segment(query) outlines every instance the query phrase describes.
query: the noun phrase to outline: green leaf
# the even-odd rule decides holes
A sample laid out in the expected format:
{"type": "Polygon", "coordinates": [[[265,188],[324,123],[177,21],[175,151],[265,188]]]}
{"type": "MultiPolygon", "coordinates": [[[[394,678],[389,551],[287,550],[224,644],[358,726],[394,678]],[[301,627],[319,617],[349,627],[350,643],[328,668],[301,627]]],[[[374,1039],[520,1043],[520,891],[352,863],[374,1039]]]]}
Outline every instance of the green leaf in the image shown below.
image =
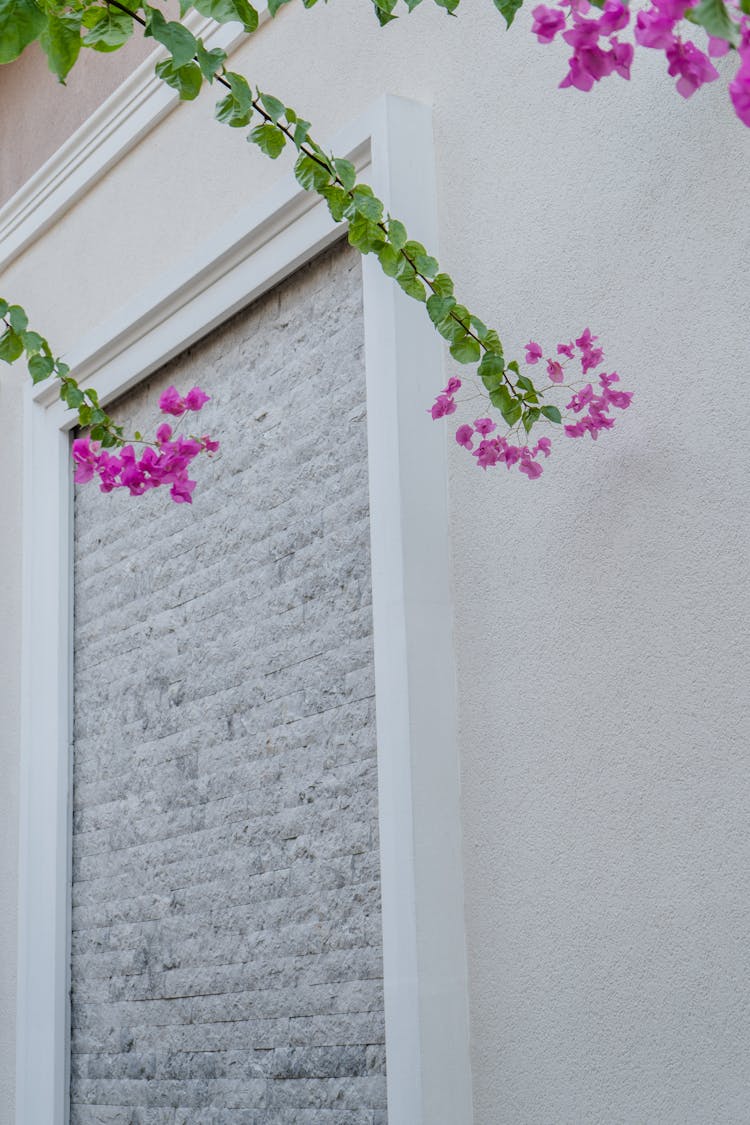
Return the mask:
{"type": "Polygon", "coordinates": [[[389,219],[388,224],[388,230],[390,242],[396,249],[400,249],[404,247],[407,241],[407,232],[403,223],[395,219],[389,219]]]}
{"type": "Polygon", "coordinates": [[[5,299],[0,299],[0,318],[5,317],[9,307],[8,303],[5,299]]]}
{"type": "Polygon", "coordinates": [[[20,333],[26,353],[30,355],[41,351],[45,342],[41,335],[32,331],[21,331],[20,333]]]}
{"type": "Polygon", "coordinates": [[[442,297],[436,294],[432,294],[427,301],[427,310],[433,324],[437,325],[447,318],[456,303],[455,299],[451,296],[442,297]]]}
{"type": "Polygon", "coordinates": [[[740,30],[738,26],[729,16],[726,5],[720,0],[702,0],[697,6],[689,10],[687,14],[692,21],[701,26],[712,36],[722,39],[734,45],[739,44],[740,30]]]}
{"type": "Polygon", "coordinates": [[[243,76],[232,72],[227,72],[225,76],[230,85],[230,92],[216,104],[215,117],[220,122],[234,128],[245,127],[249,122],[253,114],[252,95],[249,85],[243,76]]]}
{"type": "Polygon", "coordinates": [[[319,190],[330,183],[332,177],[329,171],[310,156],[301,155],[296,162],[294,169],[296,179],[305,190],[319,190]]]}
{"type": "Polygon", "coordinates": [[[309,134],[310,122],[300,118],[296,120],[294,131],[293,141],[298,151],[307,139],[309,134]]]}
{"type": "Polygon", "coordinates": [[[65,78],[76,62],[81,48],[81,13],[71,13],[57,14],[51,11],[47,17],[47,22],[40,35],[40,43],[47,56],[49,68],[63,84],[65,78]]]}
{"type": "Polygon", "coordinates": [[[46,23],[45,16],[33,0],[0,0],[0,64],[11,62],[21,54],[24,49],[40,35],[46,23]]]}
{"type": "Polygon", "coordinates": [[[396,277],[401,267],[402,258],[400,252],[387,242],[377,252],[378,258],[384,273],[390,277],[396,277]]]}
{"type": "Polygon", "coordinates": [[[493,391],[503,384],[505,370],[503,357],[493,353],[485,353],[478,368],[478,373],[482,380],[485,387],[488,391],[493,391]]]}
{"type": "Polygon", "coordinates": [[[88,29],[82,40],[83,46],[102,52],[110,52],[118,49],[126,43],[132,35],[134,24],[130,16],[110,6],[87,9],[83,15],[83,26],[88,29]]]}
{"type": "Polygon", "coordinates": [[[352,191],[356,182],[356,170],[354,165],[348,160],[338,158],[334,158],[333,162],[337,175],[343,186],[348,191],[352,191]]]}
{"type": "Polygon", "coordinates": [[[517,379],[517,385],[526,391],[534,392],[535,388],[533,382],[527,376],[521,375],[517,379]]]}
{"type": "Polygon", "coordinates": [[[145,10],[147,14],[148,24],[143,36],[152,36],[170,52],[175,70],[178,70],[189,63],[197,52],[197,41],[190,31],[177,21],[166,21],[160,11],[146,5],[145,10]]]}
{"type": "Polygon", "coordinates": [[[277,126],[267,122],[255,127],[248,136],[248,141],[257,145],[267,155],[273,159],[277,158],[285,147],[286,139],[283,133],[277,126]]]}
{"type": "Polygon", "coordinates": [[[73,383],[66,383],[61,386],[60,396],[71,409],[78,409],[85,401],[83,392],[73,383]]]}
{"type": "Polygon", "coordinates": [[[155,70],[158,77],[171,87],[177,90],[182,100],[194,100],[200,92],[202,84],[202,76],[200,68],[196,63],[189,63],[184,66],[177,68],[171,58],[157,63],[155,70]]]}
{"type": "Polygon", "coordinates": [[[527,434],[530,432],[533,426],[538,419],[540,414],[539,410],[535,408],[531,408],[524,411],[522,418],[524,428],[527,434]]]}
{"type": "Polygon", "coordinates": [[[257,10],[246,0],[193,0],[193,5],[200,14],[212,18],[220,23],[236,22],[241,23],[246,33],[252,33],[258,28],[259,18],[257,10]]]}
{"type": "Polygon", "coordinates": [[[262,105],[275,124],[285,115],[285,106],[280,100],[270,95],[260,93],[259,95],[262,105]]]}
{"type": "Polygon", "coordinates": [[[373,191],[368,185],[360,184],[355,187],[352,192],[352,196],[355,208],[357,212],[373,222],[378,222],[382,219],[383,213],[383,205],[380,200],[375,197],[373,191]]]}
{"type": "Polygon", "coordinates": [[[197,51],[197,61],[203,76],[207,81],[212,82],[216,74],[222,67],[226,61],[227,57],[227,53],[221,48],[216,48],[209,51],[206,49],[201,40],[198,40],[197,51]]]}
{"type": "Polygon", "coordinates": [[[470,319],[471,325],[475,333],[481,341],[484,341],[487,335],[488,330],[485,324],[477,317],[471,314],[470,319]]]}
{"type": "Polygon", "coordinates": [[[11,305],[6,313],[11,326],[15,332],[20,334],[26,330],[28,323],[28,317],[24,309],[19,305],[11,305]]]}
{"type": "MultiPolygon", "coordinates": [[[[378,225],[360,214],[355,214],[349,223],[348,236],[349,242],[363,253],[377,252],[386,241],[382,231],[378,225]]],[[[398,282],[404,288],[401,277],[398,282]]]]}
{"type": "Polygon", "coordinates": [[[426,254],[426,250],[423,244],[415,240],[408,240],[403,248],[406,254],[413,259],[420,254],[424,255],[426,254]]]}
{"type": "Polygon", "coordinates": [[[433,280],[433,292],[441,296],[453,296],[454,292],[454,284],[450,276],[445,273],[439,273],[433,280]]]}
{"type": "Polygon", "coordinates": [[[495,6],[505,20],[507,28],[510,27],[518,10],[522,7],[523,0],[494,0],[495,6]]]}
{"type": "Polygon", "coordinates": [[[439,269],[439,264],[435,258],[426,254],[418,254],[414,260],[417,271],[423,276],[427,278],[434,278],[439,269]]]}
{"type": "Polygon", "coordinates": [[[453,344],[454,344],[464,339],[467,334],[465,328],[455,314],[455,308],[460,308],[460,306],[455,306],[451,313],[442,321],[435,325],[440,335],[453,344]]]}
{"type": "Polygon", "coordinates": [[[541,407],[541,414],[550,421],[554,423],[560,424],[562,421],[561,411],[555,406],[550,405],[541,407]]]}
{"type": "Polygon", "coordinates": [[[424,284],[418,278],[413,275],[405,275],[397,276],[397,282],[403,291],[409,296],[423,303],[426,299],[426,292],[424,284]]]}
{"type": "Polygon", "coordinates": [[[463,364],[467,364],[477,362],[480,357],[481,351],[479,343],[474,339],[467,335],[453,343],[450,349],[451,356],[459,362],[463,364]]]}
{"type": "Polygon", "coordinates": [[[12,328],[8,328],[0,338],[0,359],[10,364],[14,362],[24,351],[21,337],[12,328]]]}
{"type": "Polygon", "coordinates": [[[508,425],[512,426],[516,424],[520,418],[523,410],[521,403],[512,396],[507,386],[503,385],[495,390],[490,392],[490,399],[493,405],[500,409],[504,419],[508,425]]]}
{"type": "Polygon", "coordinates": [[[385,26],[388,23],[397,18],[392,13],[396,5],[397,0],[372,0],[373,6],[381,26],[385,26]]]}
{"type": "Polygon", "coordinates": [[[270,13],[272,17],[275,17],[280,8],[285,4],[291,1],[289,0],[268,0],[268,8],[270,13]]]}
{"type": "Polygon", "coordinates": [[[333,218],[336,222],[340,222],[344,219],[349,200],[347,193],[339,185],[329,185],[321,188],[320,193],[326,201],[330,212],[333,218]]]}
{"type": "Polygon", "coordinates": [[[54,362],[51,357],[36,355],[32,355],[28,362],[28,369],[34,384],[41,382],[50,376],[54,368],[54,362]]]}
{"type": "Polygon", "coordinates": [[[483,343],[486,349],[496,354],[503,355],[503,347],[499,336],[496,330],[492,329],[488,329],[483,339],[483,343]]]}

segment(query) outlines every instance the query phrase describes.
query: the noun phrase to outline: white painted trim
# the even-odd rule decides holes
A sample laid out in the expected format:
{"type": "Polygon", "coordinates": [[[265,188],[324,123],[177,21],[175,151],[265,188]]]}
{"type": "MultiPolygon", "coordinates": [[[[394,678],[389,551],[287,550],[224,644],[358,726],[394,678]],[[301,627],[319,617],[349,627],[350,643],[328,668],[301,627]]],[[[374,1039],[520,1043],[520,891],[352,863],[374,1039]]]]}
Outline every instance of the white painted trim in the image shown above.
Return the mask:
{"type": "MultiPolygon", "coordinates": [[[[68,210],[167,115],[180,104],[177,92],[164,84],[154,73],[155,63],[167,54],[160,46],[149,56],[21,188],[0,209],[0,270],[4,269],[68,210]]],[[[197,36],[202,36],[209,50],[219,46],[230,53],[246,36],[238,23],[220,25],[192,10],[183,22],[197,36]]],[[[260,26],[270,18],[266,1],[258,5],[260,26]]]]}
{"type": "MultiPolygon", "coordinates": [[[[367,259],[363,271],[367,393],[389,1123],[393,1125],[469,1125],[472,1121],[456,728],[448,564],[448,532],[444,433],[427,418],[425,408],[440,381],[444,349],[420,306],[407,298],[367,259]]],[[[61,1125],[65,1121],[66,1077],[70,719],[71,501],[66,435],[76,420],[44,385],[28,393],[25,452],[25,655],[21,895],[17,1125],[61,1125]]],[[[79,378],[96,387],[104,401],[121,393],[333,242],[341,234],[323,205],[286,176],[262,202],[245,208],[202,246],[87,337],[67,357],[79,378]]],[[[434,247],[437,230],[429,109],[401,99],[386,98],[331,142],[333,150],[354,160],[415,235],[434,247]]]]}

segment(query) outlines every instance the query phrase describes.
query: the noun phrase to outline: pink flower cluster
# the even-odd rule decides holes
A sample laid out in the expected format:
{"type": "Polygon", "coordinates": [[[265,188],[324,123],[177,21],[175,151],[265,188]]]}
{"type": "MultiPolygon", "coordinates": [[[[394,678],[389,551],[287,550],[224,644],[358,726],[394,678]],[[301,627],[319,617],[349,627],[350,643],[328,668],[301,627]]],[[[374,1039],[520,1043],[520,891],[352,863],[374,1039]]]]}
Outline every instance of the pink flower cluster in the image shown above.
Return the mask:
{"type": "Polygon", "coordinates": [[[503,462],[509,470],[514,465],[530,479],[537,479],[543,472],[542,466],[536,459],[539,453],[544,453],[545,458],[549,456],[551,449],[551,440],[547,437],[541,437],[533,448],[526,445],[521,446],[512,444],[504,437],[499,435],[490,437],[498,427],[490,418],[476,419],[473,425],[463,424],[457,429],[455,437],[457,442],[472,453],[478,466],[485,470],[503,462]],[[479,436],[478,446],[474,448],[474,436],[479,436]]]}
{"type": "MultiPolygon", "coordinates": [[[[171,498],[178,503],[192,503],[192,495],[197,483],[188,476],[192,462],[202,452],[214,453],[220,444],[206,435],[199,438],[175,436],[171,425],[165,421],[157,428],[155,445],[147,445],[139,458],[132,444],[126,444],[114,455],[87,436],[74,440],[71,453],[76,467],[74,479],[78,483],[85,483],[98,475],[102,492],[110,492],[116,488],[127,488],[131,495],[137,496],[162,485],[169,485],[171,498]]],[[[178,417],[186,413],[199,411],[210,398],[196,386],[183,399],[173,386],[161,395],[159,403],[162,412],[178,417]]]]}
{"type": "MultiPolygon", "coordinates": [[[[550,456],[552,444],[549,437],[541,437],[534,445],[516,444],[509,439],[521,429],[521,420],[504,436],[497,434],[497,424],[490,418],[478,418],[472,423],[461,423],[454,434],[456,442],[471,453],[477,465],[484,469],[503,463],[508,469],[515,466],[530,479],[537,479],[544,471],[539,455],[550,456]]],[[[600,365],[605,353],[587,327],[575,341],[557,344],[556,357],[545,357],[543,348],[534,340],[525,345],[526,363],[532,367],[545,360],[547,375],[552,385],[544,391],[534,388],[535,397],[524,397],[533,386],[529,379],[519,381],[514,392],[524,408],[523,418],[530,428],[539,421],[543,405],[553,406],[546,396],[565,380],[567,366],[577,358],[583,376],[600,365]]],[[[600,431],[613,428],[615,421],[609,414],[610,408],[627,409],[630,405],[634,393],[613,389],[613,385],[619,382],[619,374],[600,374],[597,391],[590,382],[574,392],[565,409],[580,417],[570,419],[562,428],[568,437],[575,438],[588,433],[596,440],[600,431]]],[[[451,378],[428,412],[436,419],[455,413],[457,406],[454,395],[462,387],[459,379],[451,378]]],[[[562,415],[558,413],[550,421],[559,424],[562,415]]],[[[580,382],[564,384],[569,388],[582,386],[580,382]]]]}
{"type": "Polygon", "coordinates": [[[454,395],[462,386],[461,380],[455,377],[451,377],[442,392],[437,396],[435,401],[429,411],[434,421],[455,412],[456,406],[454,395]]]}
{"type": "Polygon", "coordinates": [[[611,429],[616,422],[608,413],[610,407],[625,409],[630,406],[634,392],[615,391],[610,388],[612,384],[619,381],[619,375],[614,372],[610,374],[601,373],[599,377],[601,393],[595,393],[591,384],[587,384],[581,391],[574,393],[566,408],[577,414],[587,410],[586,414],[574,423],[565,425],[564,431],[567,436],[573,438],[582,437],[588,432],[595,441],[601,430],[611,429]]]}
{"type": "MultiPolygon", "coordinates": [[[[532,30],[540,43],[551,43],[558,34],[573,48],[568,71],[560,86],[589,91],[596,82],[614,72],[629,80],[634,51],[632,44],[619,42],[616,33],[628,26],[631,10],[620,0],[606,0],[602,12],[592,17],[590,13],[597,12],[587,0],[559,0],[555,8],[541,4],[534,8],[532,30]]],[[[634,30],[635,43],[645,48],[662,49],[666,55],[669,75],[677,79],[675,88],[686,99],[703,85],[720,77],[711,59],[726,54],[731,46],[726,40],[708,36],[707,53],[681,34],[680,25],[693,0],[651,0],[650,6],[638,13],[634,30]]],[[[741,66],[728,88],[736,114],[745,125],[750,126],[750,19],[733,3],[727,9],[741,36],[739,51],[741,66]]]]}

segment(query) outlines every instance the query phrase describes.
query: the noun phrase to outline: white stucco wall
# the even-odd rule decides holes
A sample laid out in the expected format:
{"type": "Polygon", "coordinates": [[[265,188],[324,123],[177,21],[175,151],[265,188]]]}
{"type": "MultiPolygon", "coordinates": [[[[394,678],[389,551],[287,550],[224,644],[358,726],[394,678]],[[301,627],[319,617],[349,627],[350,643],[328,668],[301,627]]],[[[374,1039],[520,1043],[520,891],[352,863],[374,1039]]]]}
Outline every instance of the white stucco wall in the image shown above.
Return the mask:
{"type": "MultiPolygon", "coordinates": [[[[750,1113],[744,1066],[750,1040],[746,997],[750,789],[744,644],[748,622],[747,445],[743,436],[743,394],[750,357],[746,328],[748,227],[744,211],[750,136],[730,112],[724,88],[704,89],[688,104],[675,94],[658,55],[639,57],[631,85],[614,78],[588,96],[555,88],[564,71],[564,52],[534,43],[525,15],[509,35],[488,0],[451,20],[427,6],[381,32],[363,0],[305,10],[291,5],[238,56],[235,66],[306,114],[324,139],[386,90],[434,104],[442,259],[471,309],[502,328],[508,349],[532,337],[554,344],[590,323],[636,399],[633,408],[597,446],[567,443],[536,484],[498,470],[483,475],[457,447],[451,455],[451,498],[476,1122],[480,1125],[579,1122],[742,1122],[750,1113]]],[[[6,273],[2,288],[27,305],[58,348],[65,348],[289,167],[285,156],[274,165],[214,122],[206,100],[175,112],[6,273]],[[51,262],[69,262],[65,284],[51,262]]],[[[0,448],[11,544],[17,540],[17,451],[12,443],[0,448]]],[[[0,640],[12,690],[18,633],[14,625],[0,640]]],[[[7,564],[11,594],[20,572],[12,549],[7,564]]],[[[9,757],[17,741],[9,702],[9,757]]]]}
{"type": "Polygon", "coordinates": [[[21,605],[20,600],[21,561],[20,557],[21,477],[20,473],[22,416],[20,387],[17,379],[7,369],[0,373],[0,414],[3,424],[2,452],[0,458],[3,486],[0,490],[0,576],[3,592],[0,598],[0,1125],[12,1125],[14,1110],[15,1026],[18,827],[18,779],[21,605]]]}

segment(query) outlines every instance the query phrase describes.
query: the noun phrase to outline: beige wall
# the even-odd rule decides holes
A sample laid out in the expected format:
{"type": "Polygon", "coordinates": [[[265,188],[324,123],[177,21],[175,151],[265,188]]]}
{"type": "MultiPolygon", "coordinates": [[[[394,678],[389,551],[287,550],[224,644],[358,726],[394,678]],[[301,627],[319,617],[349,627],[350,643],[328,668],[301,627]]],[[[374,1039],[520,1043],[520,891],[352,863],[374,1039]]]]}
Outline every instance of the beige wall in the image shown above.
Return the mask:
{"type": "MultiPolygon", "coordinates": [[[[381,32],[364,0],[312,8],[290,5],[237,59],[237,67],[308,116],[324,139],[385,91],[434,104],[442,257],[470,307],[501,328],[514,352],[530,337],[556,343],[590,322],[637,400],[616,431],[597,443],[556,451],[541,482],[477,470],[451,442],[451,494],[475,1099],[477,1125],[592,1122],[731,1123],[748,1120],[743,1078],[750,1028],[746,1004],[749,852],[745,649],[748,621],[747,445],[740,416],[750,352],[741,312],[748,304],[746,196],[749,134],[730,113],[725,88],[705,88],[687,104],[675,94],[658,53],[641,52],[630,85],[614,78],[587,96],[558,89],[565,51],[536,45],[523,12],[508,35],[489,1],[452,19],[427,5],[381,32]]],[[[11,268],[3,283],[63,350],[289,169],[287,155],[274,164],[212,120],[211,94],[173,114],[11,268]]],[[[17,449],[0,447],[14,542],[17,537],[17,449]]],[[[15,665],[18,635],[12,632],[3,657],[15,665]]],[[[9,553],[7,573],[18,575],[17,554],[9,553]]]]}
{"type": "Polygon", "coordinates": [[[37,44],[33,44],[19,59],[0,68],[0,207],[25,182],[117,87],[153,49],[153,41],[146,41],[139,34],[121,51],[109,54],[87,50],[82,52],[76,65],[63,86],[49,70],[46,58],[37,44]]]}

